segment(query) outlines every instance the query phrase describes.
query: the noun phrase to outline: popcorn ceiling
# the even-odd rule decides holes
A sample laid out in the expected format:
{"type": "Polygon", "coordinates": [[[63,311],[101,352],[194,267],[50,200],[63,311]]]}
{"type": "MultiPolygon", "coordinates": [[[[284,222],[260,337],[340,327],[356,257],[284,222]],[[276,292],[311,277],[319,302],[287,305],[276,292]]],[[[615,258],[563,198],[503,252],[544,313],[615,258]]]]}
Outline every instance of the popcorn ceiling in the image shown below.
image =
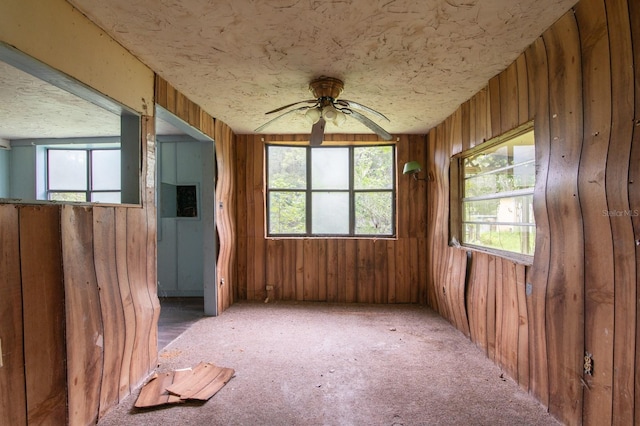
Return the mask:
{"type": "MultiPolygon", "coordinates": [[[[225,122],[237,133],[249,133],[268,120],[265,112],[286,104],[311,98],[307,83],[322,75],[343,79],[345,86],[342,98],[358,102],[379,110],[390,118],[391,123],[377,122],[392,133],[423,133],[440,122],[485,85],[489,79],[503,70],[541,34],[575,4],[576,0],[266,0],[111,0],[107,2],[91,0],[68,0],[151,68],[211,115],[225,122]]],[[[269,133],[307,133],[311,128],[302,117],[289,116],[265,130],[269,133]]],[[[367,128],[350,119],[340,130],[327,125],[327,133],[369,133],[367,128]]]]}

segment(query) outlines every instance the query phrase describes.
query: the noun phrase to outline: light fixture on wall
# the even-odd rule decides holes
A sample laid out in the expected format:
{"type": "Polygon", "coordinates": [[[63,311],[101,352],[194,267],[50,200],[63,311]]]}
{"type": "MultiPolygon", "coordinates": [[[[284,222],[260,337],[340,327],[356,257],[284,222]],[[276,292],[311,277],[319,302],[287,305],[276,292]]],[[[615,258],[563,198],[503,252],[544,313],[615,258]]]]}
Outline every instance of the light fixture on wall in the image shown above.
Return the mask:
{"type": "Polygon", "coordinates": [[[405,164],[403,170],[403,174],[411,174],[415,181],[420,180],[424,180],[425,182],[428,178],[418,178],[418,173],[421,172],[422,168],[419,162],[415,161],[410,161],[406,163],[405,164]]]}

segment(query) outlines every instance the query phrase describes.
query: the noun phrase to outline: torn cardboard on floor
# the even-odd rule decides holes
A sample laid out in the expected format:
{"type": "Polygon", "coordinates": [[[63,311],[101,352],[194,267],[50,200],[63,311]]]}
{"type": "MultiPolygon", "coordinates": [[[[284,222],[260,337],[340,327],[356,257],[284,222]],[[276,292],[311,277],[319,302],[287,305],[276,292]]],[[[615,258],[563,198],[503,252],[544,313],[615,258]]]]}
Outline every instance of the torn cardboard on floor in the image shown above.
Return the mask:
{"type": "Polygon", "coordinates": [[[157,373],[143,386],[135,404],[136,408],[145,408],[168,404],[177,404],[192,400],[206,401],[218,392],[233,376],[235,372],[232,368],[219,367],[209,363],[201,363],[192,369],[179,370],[162,373],[157,373]]]}

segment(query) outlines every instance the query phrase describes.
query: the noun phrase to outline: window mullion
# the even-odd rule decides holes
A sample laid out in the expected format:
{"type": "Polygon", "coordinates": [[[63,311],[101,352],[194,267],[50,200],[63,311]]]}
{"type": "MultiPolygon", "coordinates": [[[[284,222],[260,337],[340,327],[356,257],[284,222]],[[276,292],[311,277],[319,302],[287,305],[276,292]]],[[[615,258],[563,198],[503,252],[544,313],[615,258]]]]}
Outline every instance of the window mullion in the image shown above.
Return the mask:
{"type": "Polygon", "coordinates": [[[90,203],[92,199],[91,195],[92,191],[92,172],[93,152],[90,148],[86,150],[87,159],[86,164],[87,162],[87,175],[86,182],[87,186],[86,195],[86,201],[90,203]]]}
{"type": "Polygon", "coordinates": [[[354,147],[350,145],[349,150],[349,233],[351,236],[355,236],[355,204],[354,181],[354,147]]]}
{"type": "Polygon", "coordinates": [[[309,237],[312,233],[312,216],[311,218],[312,207],[312,150],[309,145],[306,149],[306,188],[305,195],[306,193],[305,210],[305,235],[309,237]]]}

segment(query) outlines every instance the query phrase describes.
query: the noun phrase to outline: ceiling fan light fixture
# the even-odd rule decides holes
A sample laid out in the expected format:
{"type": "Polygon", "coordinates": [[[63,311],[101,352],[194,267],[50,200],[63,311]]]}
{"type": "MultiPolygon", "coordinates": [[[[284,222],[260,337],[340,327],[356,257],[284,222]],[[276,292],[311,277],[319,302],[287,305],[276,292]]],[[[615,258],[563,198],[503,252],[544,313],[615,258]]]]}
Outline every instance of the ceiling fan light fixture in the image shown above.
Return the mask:
{"type": "Polygon", "coordinates": [[[336,126],[340,126],[345,123],[345,122],[347,118],[345,113],[341,111],[337,110],[337,115],[334,121],[334,123],[336,126]]]}
{"type": "Polygon", "coordinates": [[[323,107],[322,112],[322,117],[326,120],[331,122],[335,121],[338,115],[338,110],[334,107],[331,105],[327,105],[323,107]]]}
{"type": "Polygon", "coordinates": [[[321,116],[321,112],[319,108],[310,108],[306,110],[305,117],[312,125],[315,124],[319,120],[321,116]]]}

